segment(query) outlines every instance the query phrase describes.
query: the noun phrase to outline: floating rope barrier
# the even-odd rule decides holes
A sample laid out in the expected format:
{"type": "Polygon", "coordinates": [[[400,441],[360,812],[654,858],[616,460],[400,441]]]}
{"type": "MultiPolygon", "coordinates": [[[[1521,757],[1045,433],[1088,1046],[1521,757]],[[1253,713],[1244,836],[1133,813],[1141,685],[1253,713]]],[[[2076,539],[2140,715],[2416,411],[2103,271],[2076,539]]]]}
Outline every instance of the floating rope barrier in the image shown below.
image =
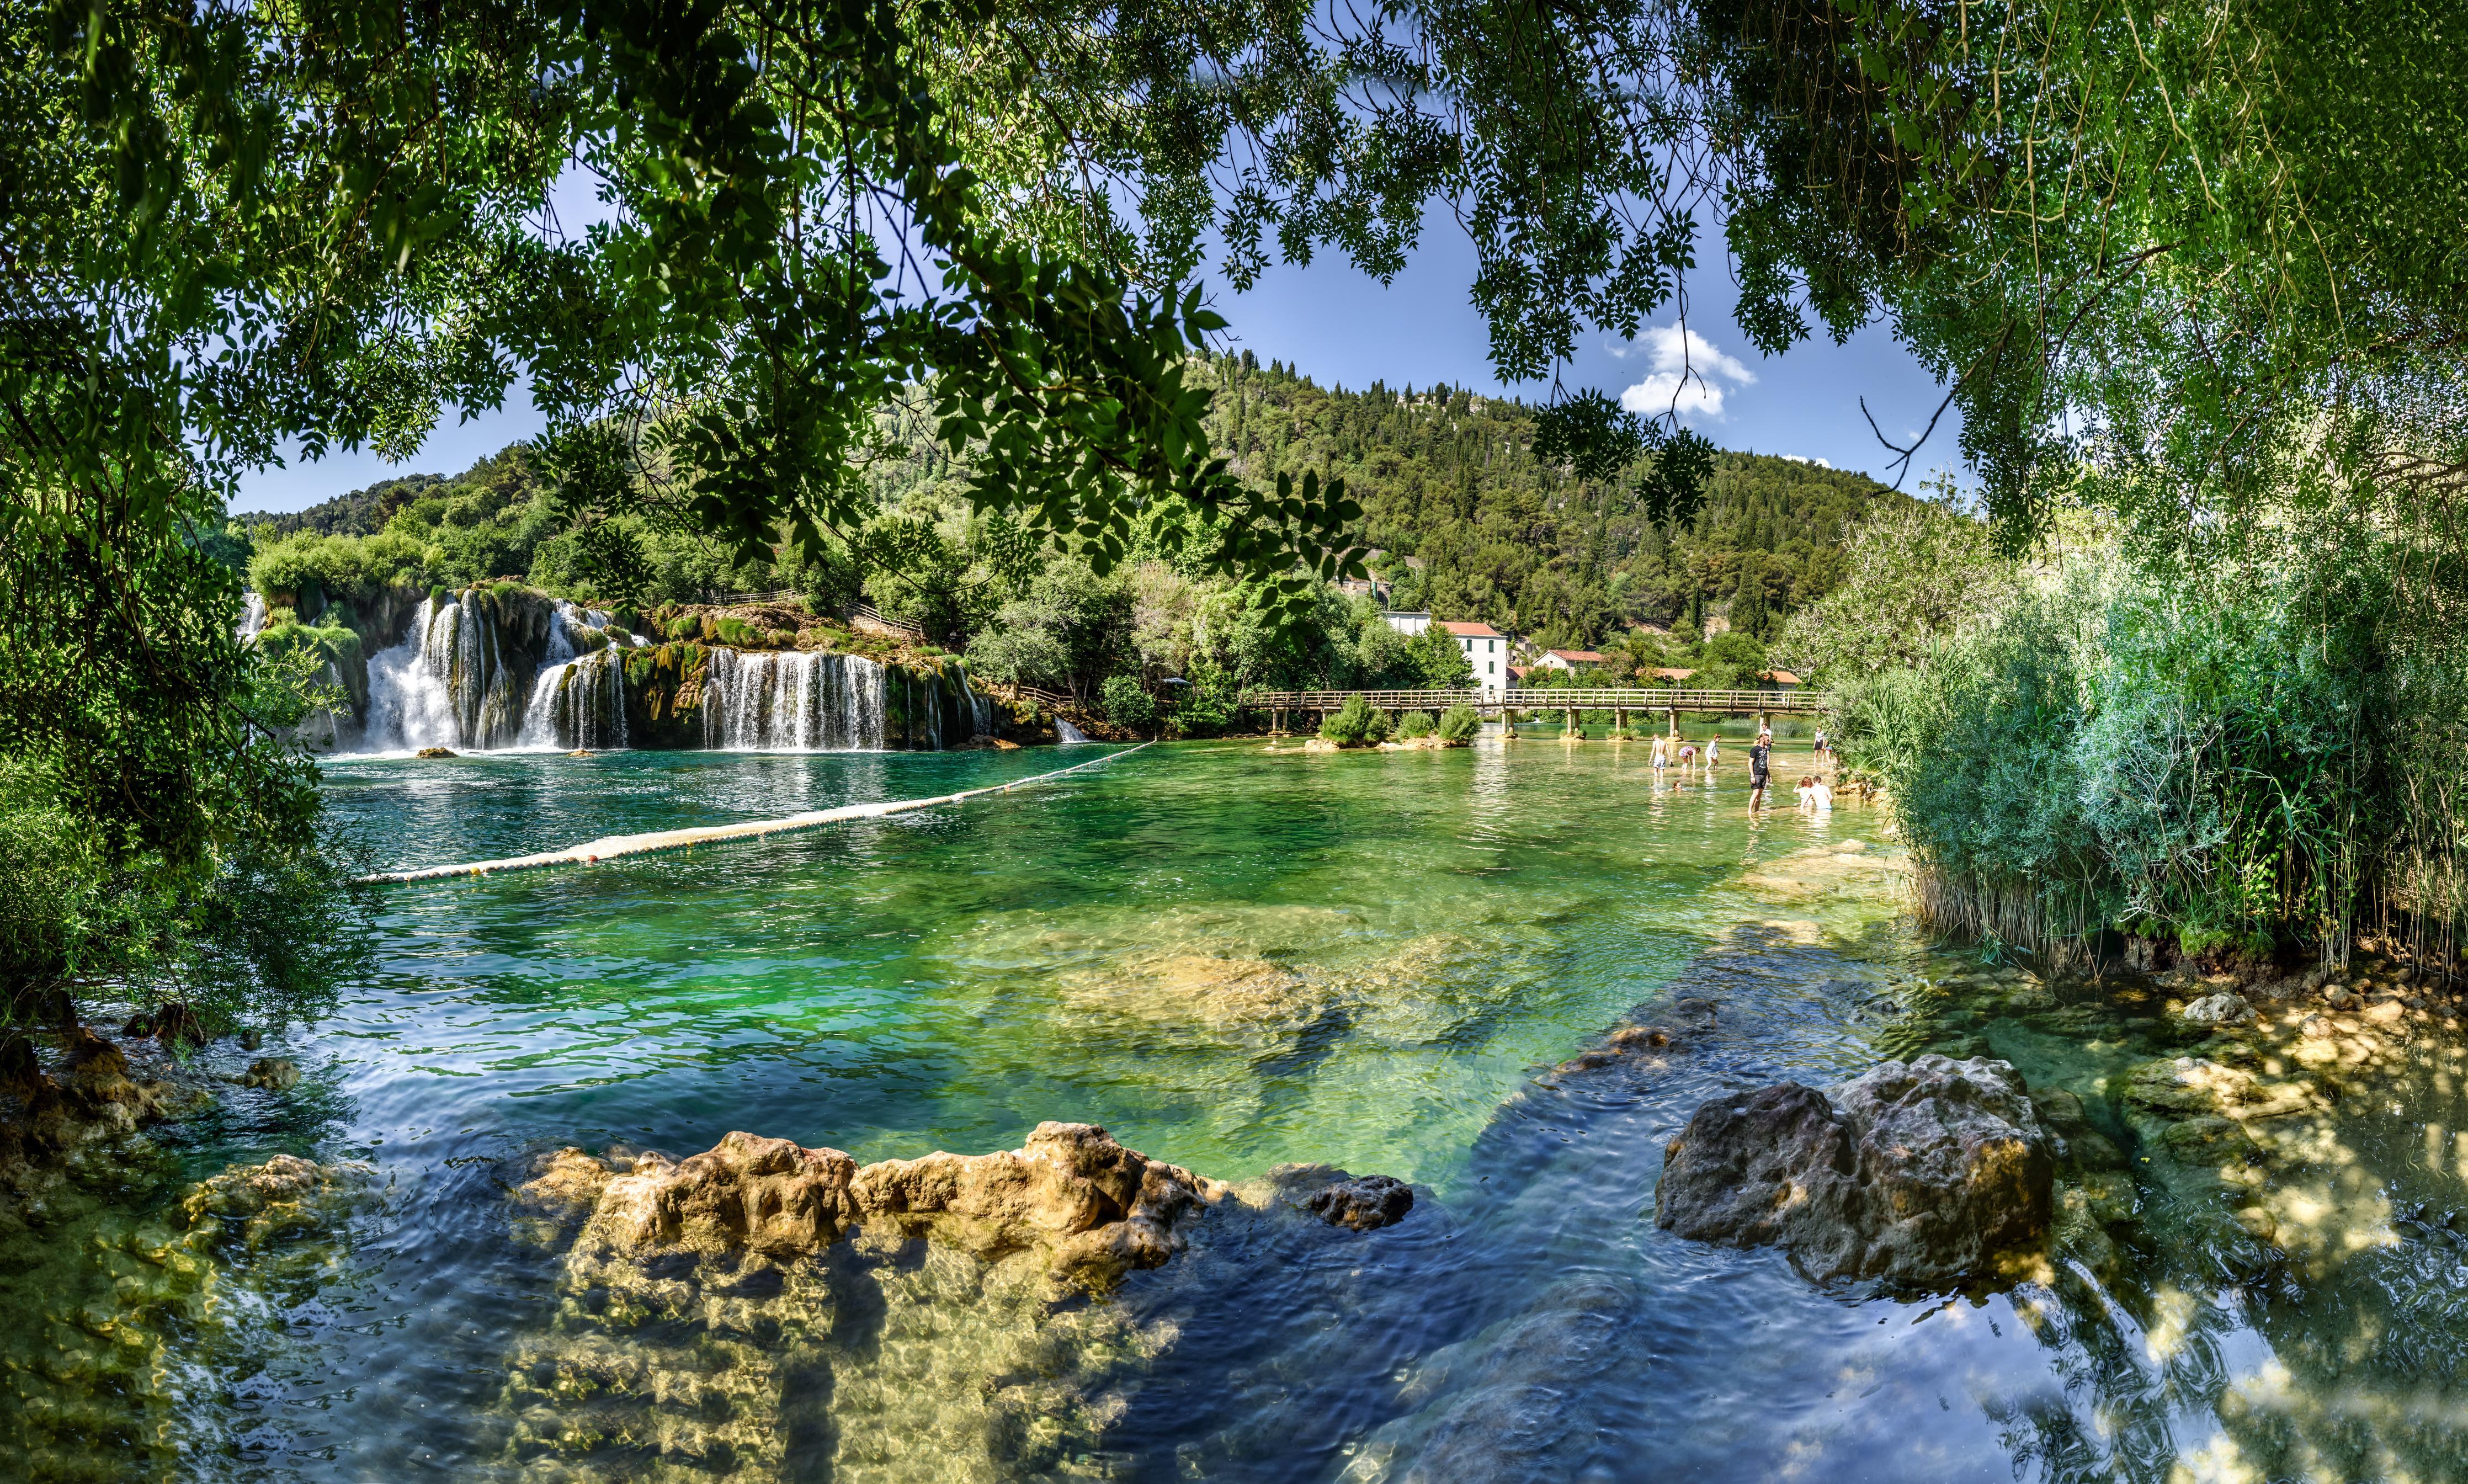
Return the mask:
{"type": "Polygon", "coordinates": [[[874,818],[1008,792],[1100,765],[1141,750],[1152,743],[1143,742],[1084,763],[1010,782],[932,797],[847,806],[766,820],[607,837],[558,851],[508,858],[372,874],[356,879],[362,884],[395,883],[489,875],[497,872],[590,863],[617,857],[689,847],[696,844],[769,835],[855,819],[874,818]]]}

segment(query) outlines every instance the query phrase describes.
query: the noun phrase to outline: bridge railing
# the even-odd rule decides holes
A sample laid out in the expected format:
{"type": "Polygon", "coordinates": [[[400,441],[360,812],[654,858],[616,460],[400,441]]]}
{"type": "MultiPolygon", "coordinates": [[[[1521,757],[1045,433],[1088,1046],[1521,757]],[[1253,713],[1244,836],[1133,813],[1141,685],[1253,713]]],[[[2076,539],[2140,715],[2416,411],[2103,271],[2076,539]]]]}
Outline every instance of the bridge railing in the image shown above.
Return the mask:
{"type": "Polygon", "coordinates": [[[1512,690],[1497,696],[1471,690],[1299,691],[1245,693],[1241,703],[1246,707],[1268,710],[1337,710],[1358,695],[1369,705],[1384,710],[1440,710],[1462,703],[1489,713],[1506,709],[1543,712],[1570,709],[1655,712],[1671,711],[1739,714],[1820,712],[1830,708],[1828,693],[1807,691],[1723,690],[1640,688],[1543,688],[1512,690]]]}

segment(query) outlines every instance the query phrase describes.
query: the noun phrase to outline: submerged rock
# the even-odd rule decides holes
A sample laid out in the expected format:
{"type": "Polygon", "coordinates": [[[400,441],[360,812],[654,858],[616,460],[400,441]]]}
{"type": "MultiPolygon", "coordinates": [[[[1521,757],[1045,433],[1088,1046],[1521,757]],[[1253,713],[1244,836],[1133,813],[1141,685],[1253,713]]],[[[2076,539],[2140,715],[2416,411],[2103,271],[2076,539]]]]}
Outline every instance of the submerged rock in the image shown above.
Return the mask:
{"type": "Polygon", "coordinates": [[[2251,1002],[2234,993],[2220,993],[2202,997],[2187,1005],[2182,1013],[2182,1019],[2193,1025],[2231,1025],[2251,1022],[2256,1013],[2251,1002]]]}
{"type": "Polygon", "coordinates": [[[243,1086],[272,1090],[286,1090],[296,1084],[301,1078],[296,1062],[285,1058],[262,1058],[253,1062],[238,1081],[243,1086]]]}
{"type": "MultiPolygon", "coordinates": [[[[1264,1221],[1311,1227],[1322,1241],[1340,1241],[1292,1209],[1294,1187],[1234,1189],[1127,1149],[1093,1125],[1046,1123],[1017,1151],[858,1163],[843,1153],[738,1132],[684,1161],[651,1153],[602,1160],[569,1148],[541,1158],[514,1194],[525,1221],[581,1229],[566,1258],[556,1319],[512,1345],[505,1396],[512,1454],[541,1477],[797,1477],[916,1481],[1116,1476],[1121,1455],[1104,1451],[1144,1373],[1177,1337],[1177,1320],[1104,1290],[1129,1268],[1161,1265],[1195,1238],[1200,1247],[1154,1281],[1213,1294],[1237,1271],[1212,1244],[1216,1222],[1264,1221]],[[1195,1219],[1212,1212],[1208,1238],[1195,1219]]],[[[1258,1233],[1237,1226],[1223,1237],[1228,1250],[1254,1251],[1258,1233]]]]}
{"type": "Polygon", "coordinates": [[[1375,1176],[1342,1177],[1307,1198],[1304,1207],[1329,1224],[1364,1233],[1396,1223],[1410,1212],[1414,1200],[1411,1187],[1392,1176],[1375,1176]]]}
{"type": "Polygon", "coordinates": [[[193,1187],[181,1205],[192,1228],[238,1233],[252,1248],[276,1238],[328,1230],[369,1205],[376,1178],[375,1167],[354,1160],[323,1164],[297,1155],[278,1154],[259,1166],[236,1166],[193,1187]]]}
{"type": "Polygon", "coordinates": [[[734,1131],[712,1150],[678,1162],[655,1153],[642,1154],[623,1175],[577,1151],[561,1151],[519,1194],[536,1205],[579,1204],[587,1192],[593,1204],[575,1251],[586,1261],[729,1257],[742,1252],[775,1258],[816,1254],[873,1219],[986,1260],[1035,1250],[1055,1277],[1100,1288],[1131,1268],[1157,1267],[1181,1246],[1177,1222],[1225,1187],[1125,1148],[1096,1125],[1040,1124],[1022,1149],[977,1155],[942,1153],[860,1167],[845,1153],[734,1131]]]}
{"type": "Polygon", "coordinates": [[[2299,1081],[2267,1081],[2249,1071],[2207,1059],[2186,1056],[2140,1063],[2128,1073],[2124,1091],[2128,1102],[2157,1111],[2185,1115],[2216,1115],[2241,1119],[2279,1117],[2317,1108],[2323,1100],[2310,1087],[2299,1081]]]}
{"type": "Polygon", "coordinates": [[[2003,1062],[1928,1055],[1907,1062],[1887,1062],[1828,1094],[1793,1083],[1709,1101],[1670,1146],[1656,1196],[1656,1224],[1687,1238],[1744,1245],[1781,1244],[1801,1270],[1817,1281],[1873,1278],[1897,1286],[1929,1286],[1985,1273],[1998,1253],[2039,1240],[2047,1231],[2057,1146],[2035,1113],[2022,1077],[2003,1062]]]}
{"type": "Polygon", "coordinates": [[[421,759],[446,759],[460,756],[454,750],[441,746],[431,746],[418,749],[415,756],[421,759]]]}

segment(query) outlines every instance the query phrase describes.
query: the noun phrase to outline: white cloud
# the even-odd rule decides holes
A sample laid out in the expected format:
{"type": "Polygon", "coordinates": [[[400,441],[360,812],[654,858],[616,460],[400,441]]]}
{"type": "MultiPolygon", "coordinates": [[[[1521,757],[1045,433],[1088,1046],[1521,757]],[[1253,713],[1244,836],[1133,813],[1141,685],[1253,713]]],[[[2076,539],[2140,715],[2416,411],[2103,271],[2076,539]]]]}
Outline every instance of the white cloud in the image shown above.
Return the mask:
{"type": "Polygon", "coordinates": [[[1830,469],[1832,467],[1828,461],[1821,457],[1808,457],[1794,455],[1778,455],[1786,460],[1807,464],[1817,467],[1830,469]]]}
{"type": "Polygon", "coordinates": [[[1684,420],[1723,418],[1725,391],[1754,383],[1757,377],[1745,364],[1715,347],[1702,335],[1676,324],[1647,328],[1633,348],[1650,357],[1651,369],[1644,378],[1625,390],[1620,403],[1630,411],[1652,415],[1675,411],[1684,420]]]}

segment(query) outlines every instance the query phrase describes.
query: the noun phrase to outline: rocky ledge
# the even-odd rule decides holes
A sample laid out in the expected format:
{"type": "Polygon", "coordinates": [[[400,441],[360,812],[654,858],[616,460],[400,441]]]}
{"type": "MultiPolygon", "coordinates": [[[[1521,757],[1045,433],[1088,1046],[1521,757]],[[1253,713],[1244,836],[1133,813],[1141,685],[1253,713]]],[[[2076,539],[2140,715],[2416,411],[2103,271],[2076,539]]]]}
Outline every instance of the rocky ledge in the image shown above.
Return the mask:
{"type": "MultiPolygon", "coordinates": [[[[877,1222],[991,1262],[1034,1253],[1054,1278],[1082,1289],[1103,1289],[1131,1269],[1158,1267],[1182,1247],[1185,1221],[1231,1194],[1230,1186],[1125,1148],[1097,1125],[1040,1123],[1021,1149],[972,1155],[942,1153],[860,1166],[845,1153],[736,1131],[706,1152],[678,1161],[654,1152],[634,1156],[627,1169],[571,1148],[543,1159],[519,1195],[535,1208],[587,1214],[572,1253],[577,1263],[722,1260],[746,1255],[782,1261],[819,1253],[860,1226],[877,1222]]],[[[1328,1201],[1323,1220],[1360,1229],[1395,1220],[1410,1202],[1410,1192],[1356,1184],[1328,1201]]],[[[1332,1170],[1331,1186],[1347,1178],[1332,1170]]]]}
{"type": "Polygon", "coordinates": [[[1813,1280],[1875,1279],[1896,1288],[1922,1288],[1990,1275],[2000,1255],[2044,1239],[2050,1221],[2054,1170],[2063,1143],[2039,1120],[2022,1077],[2003,1062],[1925,1055],[1907,1062],[1888,1062],[1826,1092],[1789,1083],[1711,1101],[1699,1108],[1668,1151],[1656,1197],[1656,1224],[1686,1238],[1746,1246],[1776,1244],[1813,1280]]]}

